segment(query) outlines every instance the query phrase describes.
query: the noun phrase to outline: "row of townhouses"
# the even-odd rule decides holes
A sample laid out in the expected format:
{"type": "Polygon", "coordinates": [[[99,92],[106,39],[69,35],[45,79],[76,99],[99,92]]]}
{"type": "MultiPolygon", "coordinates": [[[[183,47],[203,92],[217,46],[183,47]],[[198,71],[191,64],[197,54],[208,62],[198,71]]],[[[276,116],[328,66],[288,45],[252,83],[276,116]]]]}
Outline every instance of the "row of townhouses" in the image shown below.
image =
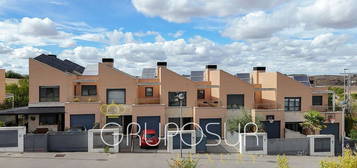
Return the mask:
{"type": "MultiPolygon", "coordinates": [[[[130,75],[114,67],[114,60],[110,58],[103,58],[99,64],[91,64],[84,67],[68,60],[62,60],[53,55],[42,55],[29,59],[29,106],[1,111],[0,115],[14,116],[18,125],[26,125],[28,132],[33,132],[39,129],[47,129],[51,131],[60,131],[77,128],[88,129],[95,127],[102,127],[109,122],[117,122],[126,128],[130,122],[146,123],[148,128],[159,131],[159,122],[161,126],[161,135],[163,135],[164,129],[163,125],[169,122],[179,123],[180,113],[180,104],[177,100],[177,93],[183,93],[182,108],[183,123],[195,122],[203,128],[210,123],[221,123],[210,126],[211,131],[223,137],[225,136],[224,124],[227,120],[237,115],[243,110],[250,112],[252,116],[257,116],[261,119],[269,138],[285,138],[291,132],[303,132],[299,123],[304,122],[304,112],[314,109],[320,111],[326,119],[327,128],[321,131],[339,136],[343,133],[341,122],[341,113],[334,108],[334,101],[328,101],[329,94],[333,94],[324,87],[313,87],[306,75],[287,75],[277,72],[267,72],[265,67],[254,67],[251,73],[233,75],[217,68],[217,65],[208,65],[201,71],[192,71],[190,75],[181,75],[169,69],[166,62],[158,62],[155,68],[144,68],[140,77],[130,75]],[[115,110],[121,114],[117,117],[107,114],[115,110]],[[110,104],[120,104],[111,106],[110,104]]],[[[214,136],[208,136],[209,139],[214,139],[214,136]]]]}

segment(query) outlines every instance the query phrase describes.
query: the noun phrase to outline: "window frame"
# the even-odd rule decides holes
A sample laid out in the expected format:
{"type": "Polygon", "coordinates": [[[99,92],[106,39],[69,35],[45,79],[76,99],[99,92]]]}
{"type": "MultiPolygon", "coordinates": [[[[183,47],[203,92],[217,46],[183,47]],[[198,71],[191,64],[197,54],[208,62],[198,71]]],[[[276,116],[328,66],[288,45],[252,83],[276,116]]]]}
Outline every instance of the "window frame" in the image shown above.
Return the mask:
{"type": "Polygon", "coordinates": [[[205,89],[198,89],[197,92],[197,99],[201,99],[199,100],[205,99],[205,89]],[[200,93],[200,91],[203,91],[203,93],[201,94],[200,93]],[[198,96],[201,95],[202,96],[203,97],[198,96]]]}
{"type": "Polygon", "coordinates": [[[39,114],[39,121],[38,119],[39,125],[58,125],[59,118],[57,114],[53,114],[49,113],[50,114],[39,114]],[[54,123],[50,123],[46,122],[46,121],[48,121],[49,120],[42,118],[45,117],[50,117],[48,116],[55,117],[55,121],[54,123]],[[42,121],[45,120],[45,122],[44,122],[42,121]]]}
{"type": "Polygon", "coordinates": [[[39,86],[39,102],[56,102],[60,102],[60,86],[56,85],[57,86],[39,86]],[[52,98],[52,100],[50,101],[48,100],[51,99],[46,96],[45,98],[43,98],[41,92],[42,94],[41,90],[43,89],[58,89],[58,98],[56,99],[57,98],[52,98]],[[47,100],[42,100],[45,99],[47,100]]]}
{"type": "Polygon", "coordinates": [[[81,96],[97,96],[97,85],[85,85],[81,85],[81,96]],[[94,86],[95,90],[95,94],[90,94],[90,90],[92,89],[88,89],[88,95],[84,95],[84,93],[83,95],[85,87],[93,87],[94,86]]]}
{"type": "Polygon", "coordinates": [[[145,97],[153,97],[154,95],[154,88],[152,87],[145,87],[145,97]],[[148,90],[146,89],[151,89],[151,94],[148,94],[148,90]]]}
{"type": "Polygon", "coordinates": [[[301,97],[284,97],[284,111],[287,112],[292,112],[296,111],[297,112],[301,111],[302,102],[300,101],[302,100],[301,97]],[[296,99],[297,100],[299,100],[299,104],[298,106],[296,105],[297,103],[296,99]],[[295,100],[292,102],[291,102],[291,100],[295,100]],[[288,102],[288,104],[285,103],[288,102]],[[295,109],[298,108],[298,110],[295,109]],[[290,103],[294,103],[292,104],[290,103]]]}
{"type": "Polygon", "coordinates": [[[312,96],[312,105],[315,106],[322,106],[323,104],[323,96],[317,95],[316,96],[312,96]],[[314,101],[315,99],[313,98],[315,98],[318,97],[322,99],[318,100],[322,102],[318,102],[318,104],[314,101]]]}
{"type": "Polygon", "coordinates": [[[116,90],[120,90],[124,91],[124,103],[117,103],[120,104],[126,104],[126,88],[113,88],[111,89],[107,89],[106,94],[106,103],[108,104],[112,104],[110,103],[109,102],[109,92],[112,91],[116,90]]]}
{"type": "Polygon", "coordinates": [[[168,106],[175,107],[180,106],[180,103],[176,104],[173,104],[172,100],[171,102],[170,94],[171,94],[175,93],[173,94],[178,95],[180,93],[184,93],[184,97],[185,97],[182,103],[182,106],[187,106],[187,92],[185,91],[179,91],[175,92],[175,91],[170,92],[169,90],[168,95],[168,106]]]}

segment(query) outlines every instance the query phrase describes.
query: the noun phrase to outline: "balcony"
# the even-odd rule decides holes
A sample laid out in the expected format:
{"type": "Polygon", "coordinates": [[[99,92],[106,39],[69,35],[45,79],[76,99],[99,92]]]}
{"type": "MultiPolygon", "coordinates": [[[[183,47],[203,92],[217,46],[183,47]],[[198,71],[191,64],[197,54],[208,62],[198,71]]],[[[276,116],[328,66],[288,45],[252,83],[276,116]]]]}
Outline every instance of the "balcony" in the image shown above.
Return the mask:
{"type": "Polygon", "coordinates": [[[254,109],[283,109],[282,105],[275,103],[258,103],[260,104],[255,104],[254,107],[254,109]]]}
{"type": "Polygon", "coordinates": [[[99,102],[99,98],[96,96],[76,96],[72,98],[73,99],[69,101],[72,102],[83,102],[81,103],[85,102],[89,102],[87,103],[94,102],[99,102]]]}
{"type": "Polygon", "coordinates": [[[137,98],[136,100],[136,104],[160,104],[160,97],[147,97],[143,98],[137,98]]]}
{"type": "Polygon", "coordinates": [[[221,105],[220,101],[218,100],[198,100],[198,107],[220,107],[221,105]]]}
{"type": "Polygon", "coordinates": [[[315,106],[311,106],[311,110],[315,110],[321,112],[331,112],[338,111],[342,111],[342,108],[339,106],[334,106],[336,107],[330,106],[325,106],[317,105],[313,105],[315,106]]]}

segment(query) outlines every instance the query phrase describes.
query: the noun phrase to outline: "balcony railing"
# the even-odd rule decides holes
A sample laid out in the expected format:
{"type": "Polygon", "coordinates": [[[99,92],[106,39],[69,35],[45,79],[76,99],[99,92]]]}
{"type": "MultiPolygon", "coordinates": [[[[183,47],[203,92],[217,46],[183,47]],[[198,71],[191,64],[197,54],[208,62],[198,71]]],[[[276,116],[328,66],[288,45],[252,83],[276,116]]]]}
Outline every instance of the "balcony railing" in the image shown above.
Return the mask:
{"type": "Polygon", "coordinates": [[[311,106],[311,110],[315,110],[321,112],[331,112],[338,111],[342,111],[342,108],[339,106],[335,106],[335,110],[333,107],[334,106],[328,106],[314,105],[315,106],[311,106]]]}
{"type": "Polygon", "coordinates": [[[98,102],[99,100],[97,96],[76,96],[72,98],[71,102],[98,102]]]}
{"type": "Polygon", "coordinates": [[[275,103],[262,103],[258,104],[255,104],[254,107],[256,109],[281,109],[283,108],[281,104],[275,103]]]}
{"type": "Polygon", "coordinates": [[[198,107],[220,107],[221,105],[220,101],[218,100],[201,100],[199,101],[198,102],[198,107]]]}
{"type": "Polygon", "coordinates": [[[137,98],[136,100],[136,104],[160,104],[160,97],[147,97],[143,98],[137,98]]]}

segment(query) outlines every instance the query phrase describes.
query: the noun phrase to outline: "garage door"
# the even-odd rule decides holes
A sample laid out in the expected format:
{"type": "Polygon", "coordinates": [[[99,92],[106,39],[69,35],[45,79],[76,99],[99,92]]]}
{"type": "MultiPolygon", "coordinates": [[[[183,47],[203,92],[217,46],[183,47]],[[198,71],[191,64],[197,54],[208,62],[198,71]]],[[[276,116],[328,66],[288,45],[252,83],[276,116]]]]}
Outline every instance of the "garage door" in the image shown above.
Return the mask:
{"type": "Polygon", "coordinates": [[[70,118],[70,124],[71,128],[80,128],[88,130],[93,128],[95,123],[95,115],[93,114],[84,114],[82,115],[71,115],[70,118]]]}
{"type": "Polygon", "coordinates": [[[280,121],[275,121],[272,123],[271,123],[268,121],[262,121],[262,122],[264,129],[267,133],[267,135],[268,139],[279,138],[280,138],[280,121]]]}
{"type": "Polygon", "coordinates": [[[211,118],[207,119],[200,119],[199,124],[202,129],[203,129],[203,133],[207,136],[207,139],[217,139],[219,138],[215,135],[211,135],[213,134],[207,132],[208,129],[208,131],[218,135],[221,137],[222,136],[221,131],[222,126],[221,122],[221,118],[211,118]],[[206,131],[206,126],[207,124],[208,126],[206,131]],[[211,123],[215,123],[214,124],[210,124],[211,123]],[[219,124],[216,124],[217,123],[219,124]]]}
{"type": "Polygon", "coordinates": [[[139,116],[141,117],[137,117],[137,123],[140,125],[141,129],[140,131],[143,131],[145,128],[145,122],[146,124],[146,129],[151,129],[156,130],[157,135],[159,132],[159,126],[160,120],[160,116],[139,116]]]}

